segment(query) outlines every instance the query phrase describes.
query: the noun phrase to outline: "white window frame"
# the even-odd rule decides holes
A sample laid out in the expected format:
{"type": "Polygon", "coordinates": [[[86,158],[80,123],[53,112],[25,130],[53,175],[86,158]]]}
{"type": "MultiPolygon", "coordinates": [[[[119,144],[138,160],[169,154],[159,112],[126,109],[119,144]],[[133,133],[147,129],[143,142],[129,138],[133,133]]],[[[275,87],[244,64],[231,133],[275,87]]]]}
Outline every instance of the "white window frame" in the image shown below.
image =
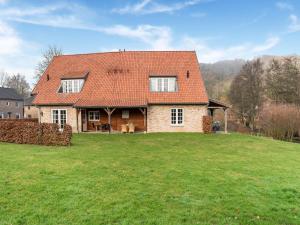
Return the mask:
{"type": "Polygon", "coordinates": [[[175,77],[150,77],[150,91],[153,92],[177,92],[178,88],[177,83],[177,78],[175,77]],[[174,89],[175,90],[171,90],[171,79],[174,80],[175,80],[174,89]],[[154,84],[154,88],[153,86],[154,84]]]}
{"type": "Polygon", "coordinates": [[[100,111],[96,110],[92,111],[89,111],[88,114],[88,121],[100,121],[101,115],[100,116],[100,111]],[[96,119],[95,113],[98,113],[99,115],[99,119],[96,119]],[[90,119],[90,114],[93,113],[93,117],[94,118],[90,119]]]}
{"type": "Polygon", "coordinates": [[[122,119],[129,119],[130,115],[130,114],[129,110],[122,110],[122,119]]]}
{"type": "Polygon", "coordinates": [[[65,111],[66,112],[65,116],[66,114],[66,120],[65,124],[67,124],[67,109],[52,109],[51,112],[51,119],[52,123],[58,124],[60,130],[63,130],[64,127],[63,126],[61,123],[61,111],[65,111]],[[53,117],[54,113],[52,112],[57,111],[58,111],[58,123],[54,122],[54,118],[53,117]]]}
{"type": "Polygon", "coordinates": [[[0,119],[6,119],[4,117],[4,113],[2,112],[0,112],[0,119]]]}
{"type": "Polygon", "coordinates": [[[170,111],[170,125],[173,126],[184,126],[184,109],[182,108],[171,108],[170,111]],[[178,114],[179,110],[182,110],[182,121],[183,122],[179,123],[179,118],[178,114]],[[172,116],[173,110],[175,110],[175,123],[172,123],[172,119],[173,115],[172,116]]]}
{"type": "Polygon", "coordinates": [[[19,113],[15,113],[16,119],[21,119],[21,114],[19,113]],[[18,115],[19,118],[17,118],[18,115]]]}
{"type": "Polygon", "coordinates": [[[10,106],[10,102],[8,100],[6,103],[6,106],[10,106]]]}
{"type": "Polygon", "coordinates": [[[84,79],[65,79],[61,80],[61,87],[58,89],[62,91],[62,93],[79,93],[81,91],[84,84],[84,79]]]}

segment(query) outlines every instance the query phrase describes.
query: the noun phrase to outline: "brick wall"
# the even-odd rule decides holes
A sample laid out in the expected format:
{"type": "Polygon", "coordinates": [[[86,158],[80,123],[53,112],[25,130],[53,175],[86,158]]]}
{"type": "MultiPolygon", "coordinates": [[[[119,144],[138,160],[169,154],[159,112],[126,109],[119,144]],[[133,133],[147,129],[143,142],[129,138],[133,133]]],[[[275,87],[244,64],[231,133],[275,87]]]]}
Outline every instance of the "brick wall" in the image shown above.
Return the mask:
{"type": "Polygon", "coordinates": [[[24,106],[24,118],[38,118],[38,108],[34,106],[24,106]]]}
{"type": "Polygon", "coordinates": [[[207,106],[195,105],[158,105],[154,106],[149,106],[147,113],[147,120],[148,132],[203,132],[203,116],[207,115],[207,106]],[[171,125],[171,108],[180,108],[184,109],[184,125],[180,126],[175,126],[171,125]]]}
{"type": "Polygon", "coordinates": [[[8,118],[8,113],[10,113],[11,117],[9,118],[16,118],[16,114],[19,114],[21,119],[22,117],[23,119],[23,101],[9,100],[0,100],[0,112],[1,116],[3,113],[4,118],[8,118]],[[7,101],[8,103],[10,105],[7,105],[7,101]],[[16,104],[17,103],[19,104],[16,104]]]}
{"type": "MultiPolygon", "coordinates": [[[[76,113],[76,109],[70,106],[44,106],[40,108],[41,115],[40,118],[42,123],[52,123],[52,109],[65,109],[67,112],[67,119],[66,123],[72,127],[72,131],[75,132],[77,132],[76,113]]],[[[79,133],[81,130],[81,114],[79,110],[78,117],[78,123],[79,133]]]]}

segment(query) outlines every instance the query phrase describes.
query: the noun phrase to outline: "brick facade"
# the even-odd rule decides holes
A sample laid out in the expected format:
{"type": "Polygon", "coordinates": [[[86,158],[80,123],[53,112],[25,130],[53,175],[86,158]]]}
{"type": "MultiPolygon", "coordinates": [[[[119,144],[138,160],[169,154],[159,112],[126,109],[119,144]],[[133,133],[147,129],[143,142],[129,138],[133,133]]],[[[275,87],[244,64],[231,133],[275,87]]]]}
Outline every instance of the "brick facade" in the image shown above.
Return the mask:
{"type": "Polygon", "coordinates": [[[24,118],[38,118],[38,108],[36,106],[32,106],[32,105],[30,106],[24,106],[24,118]]]}
{"type": "Polygon", "coordinates": [[[79,131],[80,133],[81,131],[81,114],[79,109],[78,112],[78,131],[77,128],[76,109],[70,106],[42,106],[44,107],[40,107],[41,116],[39,118],[42,123],[52,123],[52,110],[57,109],[63,109],[67,110],[67,114],[66,123],[68,124],[72,127],[72,131],[75,132],[79,131]]]}
{"type": "MultiPolygon", "coordinates": [[[[207,115],[207,106],[203,105],[158,105],[154,106],[149,106],[147,110],[147,131],[150,132],[203,132],[203,116],[207,115]],[[184,125],[171,125],[171,108],[182,108],[184,111],[184,125]]],[[[76,109],[72,107],[61,106],[45,107],[45,106],[40,108],[41,114],[41,122],[48,123],[52,123],[52,109],[67,109],[67,122],[72,128],[73,132],[77,132],[76,109]]],[[[82,130],[82,126],[81,113],[78,109],[78,124],[79,132],[83,131],[82,130]]],[[[116,110],[116,112],[114,115],[120,117],[116,110]]],[[[142,115],[140,115],[142,124],[142,115]]],[[[112,121],[112,125],[114,125],[113,120],[112,121]]]]}
{"type": "Polygon", "coordinates": [[[16,119],[18,114],[20,118],[23,118],[23,101],[15,100],[0,100],[0,114],[1,118],[9,118],[16,119]]]}
{"type": "Polygon", "coordinates": [[[203,124],[202,120],[203,116],[207,115],[207,106],[203,105],[154,105],[148,107],[147,118],[147,127],[148,132],[203,132],[203,124]],[[182,108],[184,111],[184,124],[179,126],[171,125],[171,108],[182,108]]]}

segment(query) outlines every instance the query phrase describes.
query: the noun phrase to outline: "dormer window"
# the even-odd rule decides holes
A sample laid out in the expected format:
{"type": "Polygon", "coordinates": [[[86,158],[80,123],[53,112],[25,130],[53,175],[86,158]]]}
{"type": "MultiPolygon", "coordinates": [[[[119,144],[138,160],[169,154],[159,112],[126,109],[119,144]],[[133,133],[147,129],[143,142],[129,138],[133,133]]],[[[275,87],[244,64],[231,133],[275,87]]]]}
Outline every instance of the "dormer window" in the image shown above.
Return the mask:
{"type": "Polygon", "coordinates": [[[80,92],[84,83],[84,79],[67,79],[65,80],[61,80],[61,86],[59,90],[59,93],[76,93],[80,92]]]}
{"type": "Polygon", "coordinates": [[[176,92],[178,88],[177,87],[177,81],[176,77],[150,77],[150,91],[155,92],[176,92]]]}

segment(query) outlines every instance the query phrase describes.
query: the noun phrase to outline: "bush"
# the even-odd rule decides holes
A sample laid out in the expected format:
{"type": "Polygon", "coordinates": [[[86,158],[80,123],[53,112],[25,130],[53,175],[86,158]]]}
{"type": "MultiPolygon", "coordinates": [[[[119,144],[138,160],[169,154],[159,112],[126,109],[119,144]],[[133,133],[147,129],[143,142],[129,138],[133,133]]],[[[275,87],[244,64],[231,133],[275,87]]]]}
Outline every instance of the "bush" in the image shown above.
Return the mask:
{"type": "Polygon", "coordinates": [[[287,104],[272,104],[264,107],[260,114],[259,120],[259,124],[261,128],[262,133],[268,136],[270,136],[276,139],[292,141],[295,136],[299,135],[300,127],[300,108],[295,105],[287,104]]]}
{"type": "Polygon", "coordinates": [[[15,143],[22,144],[28,144],[51,145],[61,145],[63,146],[70,145],[72,134],[72,130],[71,126],[67,125],[61,133],[57,124],[39,123],[35,121],[26,119],[22,120],[17,120],[9,119],[7,120],[0,120],[0,141],[5,142],[15,143]]]}

